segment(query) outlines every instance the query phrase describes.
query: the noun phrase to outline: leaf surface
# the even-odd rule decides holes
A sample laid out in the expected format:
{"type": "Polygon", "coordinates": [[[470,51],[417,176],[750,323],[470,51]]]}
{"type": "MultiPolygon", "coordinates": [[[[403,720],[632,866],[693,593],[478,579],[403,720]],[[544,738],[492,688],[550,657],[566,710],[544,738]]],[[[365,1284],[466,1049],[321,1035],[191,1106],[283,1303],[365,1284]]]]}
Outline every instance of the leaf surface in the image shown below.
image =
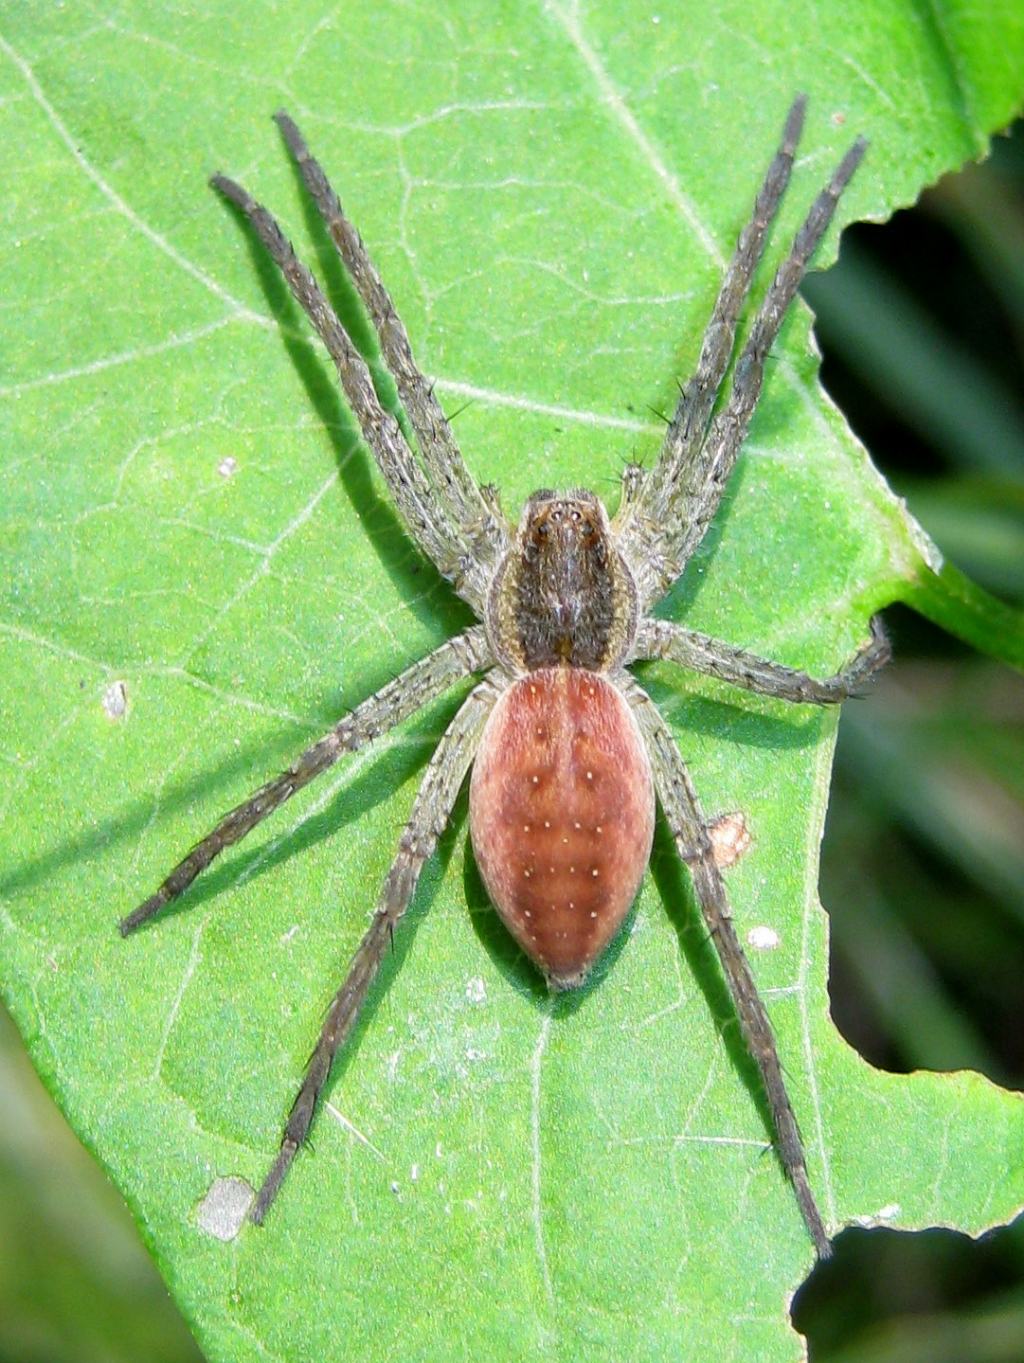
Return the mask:
{"type": "MultiPolygon", "coordinates": [[[[582,997],[552,1003],[496,922],[465,846],[464,808],[430,867],[313,1133],[266,1226],[224,1243],[204,1229],[199,1207],[217,1178],[262,1179],[323,1012],[370,913],[424,762],[457,696],[337,768],[209,872],[177,910],[127,943],[113,927],[210,823],[355,703],[464,623],[467,614],[404,536],[317,348],[270,268],[203,182],[221,167],[273,207],[348,317],[352,300],[267,117],[282,104],[295,115],[363,233],[449,411],[474,473],[500,485],[510,511],[537,485],[589,484],[612,500],[623,461],[654,458],[677,378],[690,371],[722,271],[795,91],[811,96],[806,136],[760,289],[813,196],[856,131],[873,143],[838,217],[882,217],[985,146],[1022,98],[1024,24],[1011,0],[930,8],[768,1],[665,10],[551,2],[538,6],[208,7],[188,16],[153,4],[25,10],[0,32],[4,219],[9,229],[0,551],[3,799],[0,924],[3,990],[49,1088],[119,1186],[210,1359],[797,1358],[785,1307],[812,1256],[795,1204],[770,1153],[764,1108],[683,874],[662,835],[627,938],[582,997]]],[[[875,1072],[842,1042],[827,1018],[825,921],[815,889],[836,716],[759,700],[661,666],[642,675],[674,726],[708,811],[743,811],[755,845],[728,876],[741,936],[770,927],[779,946],[750,953],[770,1009],[825,1217],[981,1230],[1024,1202],[1021,1103],[974,1074],[893,1076],[875,1072]]],[[[824,675],[853,653],[878,606],[908,598],[999,650],[967,590],[944,593],[928,546],[819,389],[805,310],[787,319],[745,453],[713,531],[662,610],[740,645],[824,675]]]]}

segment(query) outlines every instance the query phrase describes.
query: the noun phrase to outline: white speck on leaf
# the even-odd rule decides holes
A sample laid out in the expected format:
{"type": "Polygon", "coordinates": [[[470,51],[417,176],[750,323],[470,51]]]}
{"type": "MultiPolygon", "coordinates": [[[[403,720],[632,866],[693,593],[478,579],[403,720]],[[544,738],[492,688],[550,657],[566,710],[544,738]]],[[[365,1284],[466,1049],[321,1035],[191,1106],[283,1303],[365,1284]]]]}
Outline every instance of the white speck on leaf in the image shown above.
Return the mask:
{"type": "Polygon", "coordinates": [[[854,1222],[859,1226],[870,1227],[882,1222],[891,1221],[899,1216],[901,1209],[899,1204],[891,1203],[879,1208],[876,1212],[853,1217],[854,1222]]]}
{"type": "Polygon", "coordinates": [[[236,1238],[255,1196],[254,1190],[247,1181],[238,1176],[216,1178],[206,1195],[198,1205],[195,1217],[197,1225],[213,1237],[225,1243],[236,1238]]]}
{"type": "Polygon", "coordinates": [[[123,718],[127,711],[127,696],[126,685],[124,681],[118,680],[109,684],[102,696],[102,702],[103,708],[108,717],[115,720],[123,718]]]}
{"type": "Polygon", "coordinates": [[[753,948],[760,950],[775,950],[780,944],[780,938],[778,934],[773,928],[763,925],[759,925],[750,929],[747,935],[747,942],[753,948]]]}

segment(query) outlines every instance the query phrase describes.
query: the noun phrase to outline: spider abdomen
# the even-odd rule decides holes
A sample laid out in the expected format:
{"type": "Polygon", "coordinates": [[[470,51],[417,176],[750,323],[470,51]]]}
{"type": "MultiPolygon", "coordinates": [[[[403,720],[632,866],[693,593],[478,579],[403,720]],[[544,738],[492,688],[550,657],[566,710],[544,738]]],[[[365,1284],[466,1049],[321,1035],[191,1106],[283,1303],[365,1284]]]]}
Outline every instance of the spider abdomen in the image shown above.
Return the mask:
{"type": "Polygon", "coordinates": [[[555,988],[577,987],[616,933],[632,903],[650,853],[654,821],[654,793],[650,765],[636,721],[620,692],[599,674],[567,666],[536,669],[514,683],[498,700],[484,729],[470,780],[470,826],[474,850],[488,894],[509,930],[555,988]]]}

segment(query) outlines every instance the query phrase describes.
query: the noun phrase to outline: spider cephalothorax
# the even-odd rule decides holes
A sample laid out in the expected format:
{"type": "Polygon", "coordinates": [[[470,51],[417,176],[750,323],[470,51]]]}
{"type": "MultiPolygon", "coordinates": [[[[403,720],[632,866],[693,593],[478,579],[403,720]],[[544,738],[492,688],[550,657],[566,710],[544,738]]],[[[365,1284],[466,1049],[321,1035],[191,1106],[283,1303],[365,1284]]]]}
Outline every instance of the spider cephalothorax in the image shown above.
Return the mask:
{"type": "Polygon", "coordinates": [[[218,174],[212,182],[250,221],[329,351],[350,405],[407,526],[422,549],[483,621],[444,644],[356,708],[284,771],[223,818],[120,925],[126,935],[183,892],[210,862],[344,754],[373,740],[467,675],[483,674],[441,739],[428,767],[372,919],[330,1008],[286,1125],[281,1149],[248,1214],[261,1223],[308,1131],[334,1057],[354,1025],[387,946],[471,767],[470,822],[473,845],[488,892],[509,930],[555,989],[576,988],[615,935],[634,898],[651,849],[656,796],[693,885],[768,1099],[777,1148],[819,1255],[830,1253],[828,1235],[814,1198],[770,1023],[737,936],[706,821],[682,757],[662,716],[626,668],[635,660],[662,658],[758,692],[795,702],[830,704],[844,699],[887,659],[888,647],[879,626],[845,671],[821,681],[647,613],[685,568],[716,510],[760,393],[766,354],[866,144],[858,138],[816,200],[757,312],[735,364],[731,391],[714,411],[735,346],[737,324],[775,212],[787,185],[805,111],[802,96],[795,101],[722,285],[693,376],[686,384],[654,468],[627,465],[614,521],[591,491],[539,491],[528,499],[517,528],[506,523],[494,490],[476,485],[462,458],[432,387],[416,367],[404,328],[359,238],[295,126],[283,113],[276,120],[373,322],[415,437],[415,448],[377,398],[368,369],[310,272],[298,260],[273,217],[234,182],[218,174]]]}
{"type": "Polygon", "coordinates": [[[535,493],[527,500],[517,531],[494,576],[485,616],[498,661],[514,672],[563,664],[590,670],[608,669],[622,660],[633,641],[638,620],[637,591],[631,573],[614,542],[605,509],[593,493],[580,489],[561,495],[546,490],[535,493]]]}

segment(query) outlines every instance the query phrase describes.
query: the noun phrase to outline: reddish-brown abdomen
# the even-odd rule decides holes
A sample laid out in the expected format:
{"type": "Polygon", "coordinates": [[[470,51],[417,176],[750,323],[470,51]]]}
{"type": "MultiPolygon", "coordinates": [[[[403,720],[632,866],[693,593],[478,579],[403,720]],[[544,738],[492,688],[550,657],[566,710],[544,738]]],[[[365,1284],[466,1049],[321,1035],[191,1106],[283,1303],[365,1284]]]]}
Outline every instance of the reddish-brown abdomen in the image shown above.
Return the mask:
{"type": "Polygon", "coordinates": [[[470,794],[470,828],[475,855],[489,895],[512,935],[557,988],[578,986],[620,926],[636,894],[650,852],[654,821],[654,792],[649,762],[637,725],[622,695],[596,673],[564,666],[530,672],[501,696],[487,722],[473,770],[470,794]]]}

